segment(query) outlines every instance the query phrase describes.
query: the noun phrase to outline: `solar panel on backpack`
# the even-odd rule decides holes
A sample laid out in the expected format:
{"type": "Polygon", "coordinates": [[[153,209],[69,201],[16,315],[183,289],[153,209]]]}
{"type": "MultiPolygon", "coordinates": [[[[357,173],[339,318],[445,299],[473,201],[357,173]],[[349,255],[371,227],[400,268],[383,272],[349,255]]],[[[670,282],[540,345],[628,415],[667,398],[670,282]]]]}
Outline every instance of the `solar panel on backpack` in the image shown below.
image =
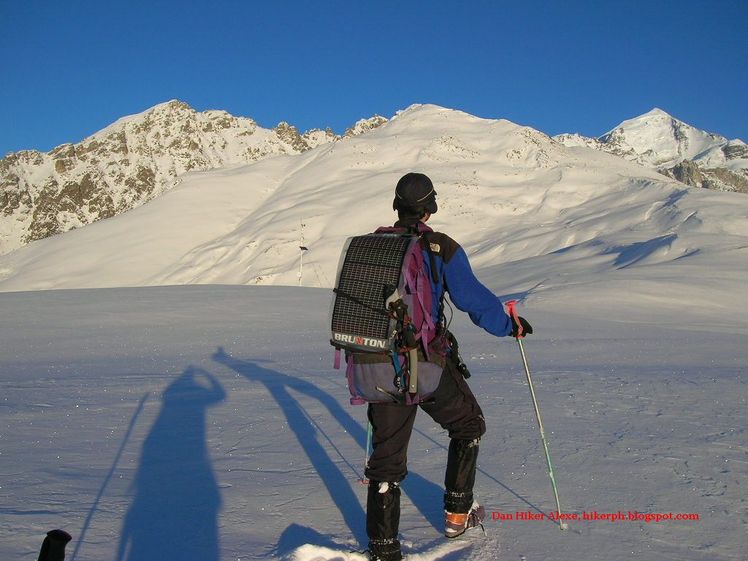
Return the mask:
{"type": "Polygon", "coordinates": [[[349,238],[346,243],[338,273],[331,317],[332,340],[334,345],[355,350],[383,352],[389,350],[389,338],[392,332],[392,321],[385,308],[385,301],[399,285],[405,257],[412,243],[416,243],[417,238],[390,234],[370,234],[349,238]]]}

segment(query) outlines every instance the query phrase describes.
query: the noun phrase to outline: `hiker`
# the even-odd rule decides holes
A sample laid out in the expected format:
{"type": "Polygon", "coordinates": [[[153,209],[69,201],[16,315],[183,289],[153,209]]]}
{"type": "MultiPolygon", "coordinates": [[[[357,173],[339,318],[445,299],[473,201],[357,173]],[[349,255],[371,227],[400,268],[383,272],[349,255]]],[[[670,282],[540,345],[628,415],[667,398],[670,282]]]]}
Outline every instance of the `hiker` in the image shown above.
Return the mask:
{"type": "MultiPolygon", "coordinates": [[[[423,232],[420,241],[424,265],[432,282],[433,322],[438,326],[436,340],[447,338],[443,310],[443,296],[447,291],[453,304],[460,310],[468,313],[472,321],[493,335],[521,337],[533,331],[526,319],[518,318],[520,325],[506,313],[500,300],[476,279],[472,271],[466,254],[459,244],[443,233],[434,232],[424,225],[437,210],[436,192],[430,179],[422,173],[408,173],[397,182],[393,207],[399,215],[395,227],[414,232],[423,232]]],[[[474,501],[473,490],[480,439],[486,430],[483,412],[465,380],[469,373],[457,355],[456,342],[452,342],[442,366],[435,391],[418,405],[449,433],[450,440],[445,479],[444,507],[446,537],[454,538],[481,522],[485,510],[474,501]]],[[[402,559],[398,537],[400,510],[400,482],[407,476],[407,449],[417,411],[417,405],[394,401],[368,403],[368,417],[373,430],[373,453],[369,458],[365,474],[369,481],[367,501],[367,530],[370,556],[373,561],[398,561],[402,559]]],[[[438,360],[438,353],[431,353],[430,360],[438,360]]]]}

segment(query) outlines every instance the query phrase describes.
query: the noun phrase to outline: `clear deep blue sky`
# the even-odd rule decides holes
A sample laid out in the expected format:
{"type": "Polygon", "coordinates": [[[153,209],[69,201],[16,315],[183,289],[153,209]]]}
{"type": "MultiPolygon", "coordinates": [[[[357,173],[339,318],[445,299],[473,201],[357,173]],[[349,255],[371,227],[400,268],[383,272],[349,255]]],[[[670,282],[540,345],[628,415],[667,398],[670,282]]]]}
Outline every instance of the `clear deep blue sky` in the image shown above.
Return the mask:
{"type": "Polygon", "coordinates": [[[431,2],[296,1],[112,0],[0,0],[0,154],[26,148],[46,151],[63,142],[77,142],[119,118],[173,98],[184,100],[198,110],[219,109],[255,119],[261,126],[272,127],[283,119],[302,129],[330,127],[339,133],[360,118],[378,114],[388,117],[413,103],[434,103],[484,117],[509,119],[549,133],[574,132],[598,136],[626,119],[658,107],[695,126],[730,137],[748,141],[748,0],[511,1],[431,2]]]}

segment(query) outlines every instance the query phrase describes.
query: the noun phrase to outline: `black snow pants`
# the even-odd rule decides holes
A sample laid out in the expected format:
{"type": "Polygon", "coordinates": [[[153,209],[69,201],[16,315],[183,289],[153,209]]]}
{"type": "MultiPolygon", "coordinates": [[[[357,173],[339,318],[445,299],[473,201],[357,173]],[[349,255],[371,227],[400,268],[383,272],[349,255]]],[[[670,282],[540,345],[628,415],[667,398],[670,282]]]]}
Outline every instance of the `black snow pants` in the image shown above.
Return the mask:
{"type": "MultiPolygon", "coordinates": [[[[392,403],[373,403],[368,405],[368,416],[373,428],[373,452],[369,459],[366,475],[370,481],[367,500],[367,532],[370,540],[396,539],[399,528],[400,506],[400,493],[399,484],[407,474],[407,450],[417,411],[417,406],[392,403]]],[[[468,513],[473,503],[473,490],[480,438],[486,429],[484,417],[475,397],[460,373],[447,361],[436,390],[429,400],[420,404],[421,408],[449,433],[450,440],[448,459],[445,477],[445,510],[456,513],[468,513]]]]}

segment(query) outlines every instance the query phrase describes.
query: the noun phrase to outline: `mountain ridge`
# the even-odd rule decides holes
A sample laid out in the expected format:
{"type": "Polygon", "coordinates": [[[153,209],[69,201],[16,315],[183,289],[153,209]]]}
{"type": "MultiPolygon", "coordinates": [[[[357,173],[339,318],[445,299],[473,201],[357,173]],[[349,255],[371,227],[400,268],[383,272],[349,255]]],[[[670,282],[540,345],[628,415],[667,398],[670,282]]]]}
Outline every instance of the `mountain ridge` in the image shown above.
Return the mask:
{"type": "MultiPolygon", "coordinates": [[[[178,99],[156,105],[140,113],[123,117],[78,143],[62,144],[45,153],[30,150],[11,153],[0,161],[0,254],[7,253],[28,243],[114,216],[137,207],[159,196],[175,186],[186,172],[250,163],[281,154],[299,154],[314,147],[343,138],[329,130],[312,129],[301,134],[294,126],[282,121],[274,129],[264,129],[250,118],[234,116],[221,110],[197,111],[178,99]]],[[[376,116],[360,121],[346,133],[350,137],[381,125],[386,119],[376,116]]]]}
{"type": "Polygon", "coordinates": [[[644,299],[657,277],[681,279],[706,296],[725,279],[745,275],[743,252],[748,243],[745,221],[748,199],[743,195],[692,189],[656,171],[604,152],[567,147],[538,131],[503,120],[486,119],[432,105],[413,106],[366,134],[320,145],[300,154],[283,154],[253,163],[186,174],[177,186],[152,201],[129,212],[29,245],[0,258],[0,291],[197,284],[332,286],[341,247],[347,237],[393,222],[392,193],[397,180],[407,171],[422,171],[434,180],[440,208],[428,224],[448,233],[464,247],[478,276],[498,293],[543,299],[560,290],[584,290],[591,277],[621,283],[622,290],[632,291],[641,278],[644,299]]]}
{"type": "MultiPolygon", "coordinates": [[[[251,164],[271,157],[286,155],[299,156],[318,147],[370,134],[390,121],[378,115],[360,120],[340,135],[316,129],[301,133],[287,122],[280,122],[274,129],[263,129],[252,118],[234,116],[222,110],[196,111],[184,102],[172,99],[136,114],[123,117],[77,144],[63,144],[46,153],[27,151],[12,153],[0,160],[0,255],[9,253],[29,243],[129,211],[161,196],[179,184],[187,173],[251,164]]],[[[557,135],[552,139],[568,148],[587,147],[630,161],[688,185],[727,191],[748,192],[748,147],[744,142],[701,131],[674,118],[662,109],[654,108],[643,115],[623,122],[600,137],[592,138],[579,135],[557,135]]],[[[446,121],[459,114],[465,123],[514,124],[502,119],[481,119],[464,112],[432,105],[415,104],[396,113],[391,120],[396,123],[414,112],[427,111],[446,121]]],[[[523,136],[513,156],[521,159],[524,142],[544,143],[550,136],[525,126],[523,136]]],[[[442,160],[470,158],[470,153],[453,142],[450,151],[441,155],[442,160]]],[[[549,147],[534,160],[539,169],[548,167],[549,147]]],[[[449,131],[443,131],[444,145],[450,144],[449,131]]],[[[411,131],[416,132],[420,124],[411,121],[411,131]]],[[[429,152],[429,146],[407,148],[429,152]]],[[[359,149],[364,153],[372,148],[363,146],[359,149]]]]}

